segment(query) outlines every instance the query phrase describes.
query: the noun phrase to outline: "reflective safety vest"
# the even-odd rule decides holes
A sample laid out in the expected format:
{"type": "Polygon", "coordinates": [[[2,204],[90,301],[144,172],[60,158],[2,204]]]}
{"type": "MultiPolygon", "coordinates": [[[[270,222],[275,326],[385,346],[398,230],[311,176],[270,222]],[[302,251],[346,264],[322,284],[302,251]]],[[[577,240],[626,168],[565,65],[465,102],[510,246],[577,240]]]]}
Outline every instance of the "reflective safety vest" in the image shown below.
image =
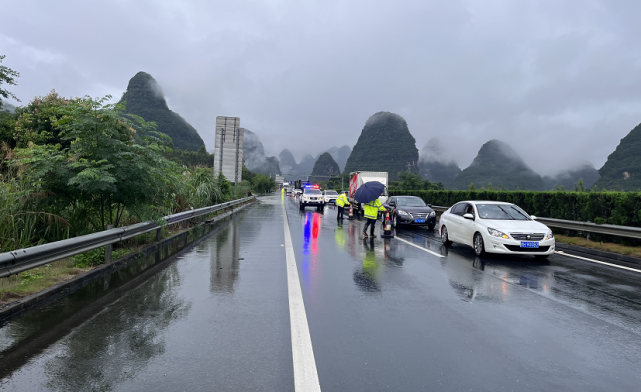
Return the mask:
{"type": "Polygon", "coordinates": [[[285,195],[285,188],[282,188],[282,195],[285,195]]]}
{"type": "Polygon", "coordinates": [[[349,202],[345,194],[343,192],[336,200],[336,205],[339,207],[343,207],[347,204],[349,203],[349,202]]]}
{"type": "Polygon", "coordinates": [[[386,208],[382,206],[382,205],[379,199],[378,198],[368,203],[364,204],[364,214],[365,218],[370,219],[377,219],[378,217],[378,211],[386,211],[386,208]]]}

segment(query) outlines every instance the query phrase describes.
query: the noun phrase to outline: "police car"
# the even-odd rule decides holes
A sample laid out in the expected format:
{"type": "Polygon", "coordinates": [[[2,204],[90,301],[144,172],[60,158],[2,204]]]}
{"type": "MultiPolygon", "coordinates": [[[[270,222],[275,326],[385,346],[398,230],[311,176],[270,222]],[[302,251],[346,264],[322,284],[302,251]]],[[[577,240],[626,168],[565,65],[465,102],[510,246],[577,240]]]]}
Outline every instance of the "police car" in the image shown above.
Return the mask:
{"type": "Polygon", "coordinates": [[[303,190],[303,192],[299,199],[299,206],[300,210],[304,210],[307,206],[315,206],[319,212],[320,211],[323,210],[325,202],[324,201],[324,197],[317,184],[310,186],[306,186],[303,190]]]}

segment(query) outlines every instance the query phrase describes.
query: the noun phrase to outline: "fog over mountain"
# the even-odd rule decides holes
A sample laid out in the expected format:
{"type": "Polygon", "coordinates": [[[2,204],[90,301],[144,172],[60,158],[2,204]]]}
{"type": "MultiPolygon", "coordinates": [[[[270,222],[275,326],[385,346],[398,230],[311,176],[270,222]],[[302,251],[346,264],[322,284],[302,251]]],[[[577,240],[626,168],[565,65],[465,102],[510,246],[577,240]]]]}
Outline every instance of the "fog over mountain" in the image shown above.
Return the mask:
{"type": "Polygon", "coordinates": [[[301,172],[300,168],[293,154],[287,149],[283,149],[278,156],[279,164],[282,173],[287,181],[292,181],[298,179],[301,172]]]}
{"type": "Polygon", "coordinates": [[[0,109],[2,111],[6,111],[12,113],[14,113],[16,108],[17,107],[8,102],[1,99],[0,100],[0,104],[1,102],[0,109]]]}
{"type": "Polygon", "coordinates": [[[20,72],[19,84],[8,89],[25,103],[54,89],[63,97],[112,95],[117,102],[129,78],[141,69],[153,75],[162,87],[169,106],[198,130],[209,151],[213,151],[215,138],[213,120],[217,115],[241,117],[241,124],[260,135],[266,150],[275,154],[285,148],[317,154],[334,146],[355,145],[365,118],[381,109],[397,113],[407,121],[419,147],[435,136],[452,148],[452,154],[461,168],[468,166],[482,144],[491,139],[506,140],[538,174],[552,174],[584,158],[600,168],[624,136],[641,121],[641,22],[641,2],[637,0],[491,1],[442,1],[432,0],[382,1],[251,1],[109,2],[107,6],[80,0],[61,1],[11,1],[4,3],[0,40],[5,66],[20,72]],[[106,34],[77,34],[88,26],[106,34]],[[416,132],[420,129],[447,131],[416,132]]]}
{"type": "Polygon", "coordinates": [[[419,154],[419,170],[423,178],[433,182],[441,182],[447,187],[461,171],[460,168],[452,156],[452,153],[442,144],[438,138],[434,137],[428,141],[419,154]]]}
{"type": "Polygon", "coordinates": [[[302,158],[300,162],[298,163],[299,169],[299,174],[303,174],[308,175],[312,173],[316,160],[311,154],[305,154],[302,158]]]}
{"type": "Polygon", "coordinates": [[[599,178],[599,173],[592,163],[585,161],[583,161],[567,169],[561,171],[555,175],[543,177],[545,188],[549,190],[555,188],[555,186],[560,186],[567,190],[573,190],[575,185],[582,179],[585,188],[591,188],[596,183],[599,178]]]}
{"type": "Polygon", "coordinates": [[[545,186],[540,175],[533,171],[510,145],[502,141],[496,140],[490,140],[482,146],[471,165],[463,170],[450,184],[450,189],[467,190],[472,183],[478,189],[491,183],[494,188],[502,187],[508,190],[544,190],[545,186]]]}
{"type": "Polygon", "coordinates": [[[264,147],[259,137],[254,133],[247,129],[244,129],[243,150],[243,157],[245,166],[250,170],[258,173],[268,175],[276,173],[280,173],[279,162],[276,157],[267,157],[265,153],[264,147]]]}

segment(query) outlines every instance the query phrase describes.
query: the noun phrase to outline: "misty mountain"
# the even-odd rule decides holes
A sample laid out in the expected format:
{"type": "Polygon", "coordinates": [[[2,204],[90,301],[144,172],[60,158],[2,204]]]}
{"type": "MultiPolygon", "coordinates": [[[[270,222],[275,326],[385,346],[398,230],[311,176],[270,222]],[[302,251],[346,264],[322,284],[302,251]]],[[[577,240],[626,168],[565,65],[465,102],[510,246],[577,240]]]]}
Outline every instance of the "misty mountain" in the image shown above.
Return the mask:
{"type": "Polygon", "coordinates": [[[490,140],[483,145],[470,166],[462,171],[451,183],[449,188],[459,190],[467,190],[472,182],[477,189],[492,183],[493,187],[497,188],[501,186],[508,190],[543,190],[545,187],[542,178],[527,165],[516,151],[506,143],[498,140],[490,140]]]}
{"type": "Polygon", "coordinates": [[[264,150],[264,147],[259,137],[254,133],[247,129],[244,129],[243,150],[243,155],[245,166],[250,170],[261,174],[268,175],[277,173],[280,174],[280,170],[278,158],[274,157],[267,157],[264,150]]]}
{"type": "Polygon", "coordinates": [[[606,163],[599,171],[601,177],[596,183],[596,187],[599,189],[605,188],[609,190],[630,191],[635,191],[641,189],[641,124],[639,124],[627,135],[622,139],[614,152],[608,156],[606,163]]]}
{"type": "Polygon", "coordinates": [[[15,113],[16,106],[13,105],[8,102],[4,101],[1,98],[0,100],[0,111],[5,111],[11,113],[15,113]]]}
{"type": "Polygon", "coordinates": [[[329,179],[328,176],[333,176],[341,174],[340,169],[337,163],[328,151],[319,156],[314,165],[312,172],[312,176],[310,181],[326,181],[329,179]]]}
{"type": "Polygon", "coordinates": [[[553,176],[547,176],[543,177],[545,188],[549,190],[555,188],[555,186],[561,186],[567,190],[574,190],[574,184],[578,183],[580,179],[583,179],[584,186],[587,188],[591,188],[599,178],[599,173],[591,163],[587,162],[584,162],[571,169],[564,170],[553,176]]]}
{"type": "Polygon", "coordinates": [[[300,168],[293,155],[288,149],[284,149],[278,156],[279,164],[281,172],[284,176],[286,181],[291,181],[299,179],[301,172],[300,168]]]}
{"type": "Polygon", "coordinates": [[[311,154],[305,154],[301,160],[298,165],[299,166],[300,174],[304,174],[307,175],[311,174],[315,164],[316,160],[311,154]]]}
{"type": "MultiPolygon", "coordinates": [[[[352,150],[349,146],[345,145],[341,147],[333,147],[325,151],[329,153],[339,166],[341,172],[344,170],[346,162],[350,155],[352,150]]],[[[316,159],[318,159],[322,153],[317,155],[316,159]]]]}
{"type": "Polygon", "coordinates": [[[205,144],[197,131],[178,114],[170,110],[167,105],[162,89],[155,79],[149,74],[144,72],[138,72],[134,77],[130,79],[128,86],[119,103],[126,103],[126,107],[125,112],[135,114],[141,117],[146,121],[151,122],[156,122],[158,131],[168,135],[172,140],[175,147],[179,149],[196,151],[205,144]]]}
{"type": "Polygon", "coordinates": [[[446,188],[461,171],[461,169],[437,138],[431,138],[420,152],[419,165],[418,165],[420,173],[423,178],[432,182],[441,182],[446,188]]]}
{"type": "Polygon", "coordinates": [[[389,172],[389,181],[398,180],[398,173],[409,171],[418,174],[418,151],[415,140],[409,131],[406,121],[398,114],[387,112],[378,112],[368,119],[345,165],[344,172],[361,171],[378,171],[389,172]]]}

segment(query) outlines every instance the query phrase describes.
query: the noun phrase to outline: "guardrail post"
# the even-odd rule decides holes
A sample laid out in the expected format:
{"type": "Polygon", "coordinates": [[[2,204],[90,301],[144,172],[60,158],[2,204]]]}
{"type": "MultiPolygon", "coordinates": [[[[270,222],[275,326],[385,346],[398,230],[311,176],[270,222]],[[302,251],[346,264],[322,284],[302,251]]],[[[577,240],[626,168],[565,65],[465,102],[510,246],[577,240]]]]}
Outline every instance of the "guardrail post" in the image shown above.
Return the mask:
{"type": "MultiPolygon", "coordinates": [[[[111,244],[109,244],[105,246],[105,264],[110,263],[112,258],[112,253],[113,245],[111,244]]],[[[107,230],[112,229],[113,229],[113,225],[109,224],[111,225],[107,225],[107,230]]]]}
{"type": "Polygon", "coordinates": [[[162,238],[161,228],[158,228],[156,231],[156,242],[159,242],[162,238]]]}

